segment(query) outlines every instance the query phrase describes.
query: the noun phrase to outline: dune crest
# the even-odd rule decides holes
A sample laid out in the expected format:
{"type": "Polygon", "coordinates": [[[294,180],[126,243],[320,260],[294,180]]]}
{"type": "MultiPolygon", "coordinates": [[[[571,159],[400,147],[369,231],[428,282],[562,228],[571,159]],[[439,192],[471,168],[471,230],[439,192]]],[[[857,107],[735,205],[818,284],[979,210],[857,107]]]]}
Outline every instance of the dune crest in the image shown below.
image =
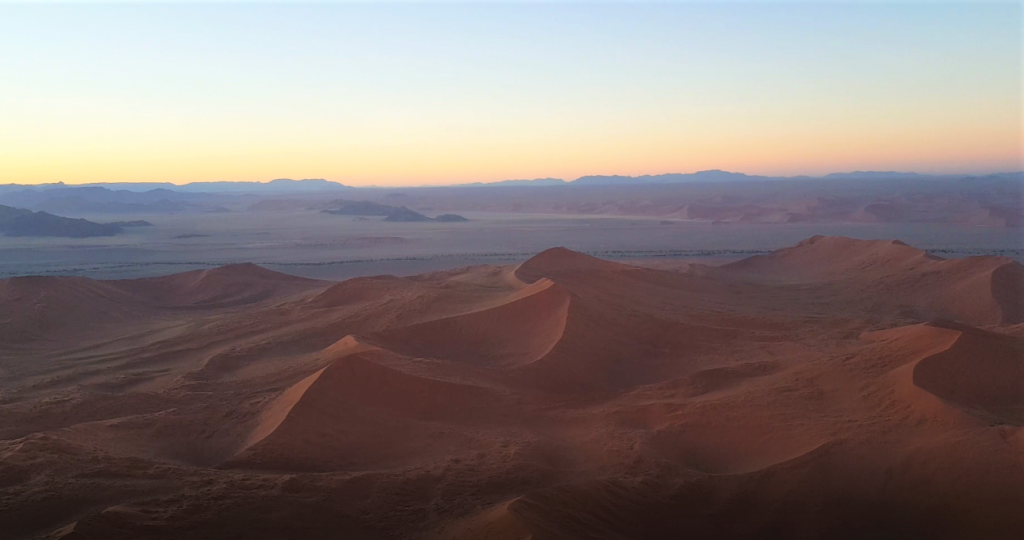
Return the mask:
{"type": "Polygon", "coordinates": [[[960,334],[948,348],[917,361],[913,371],[913,384],[970,413],[996,421],[1016,425],[1024,425],[1024,340],[955,324],[954,329],[960,334]]]}
{"type": "Polygon", "coordinates": [[[542,278],[532,284],[485,308],[451,317],[433,320],[389,331],[381,338],[388,348],[402,353],[442,359],[479,366],[512,366],[532,362],[546,355],[561,338],[566,324],[570,302],[570,294],[552,281],[542,278]]]}
{"type": "Polygon", "coordinates": [[[557,278],[560,274],[585,271],[618,271],[629,270],[633,267],[600,259],[562,247],[556,247],[544,251],[530,258],[515,269],[515,276],[525,283],[533,283],[542,278],[557,278]]]}
{"type": "Polygon", "coordinates": [[[776,276],[796,280],[828,280],[847,276],[854,273],[873,277],[895,272],[906,271],[941,259],[897,240],[861,240],[844,237],[813,236],[791,247],[783,248],[766,255],[757,255],[723,266],[727,270],[767,276],[776,276]]]}
{"type": "Polygon", "coordinates": [[[70,276],[35,276],[0,279],[0,321],[7,321],[0,328],[0,342],[26,344],[40,341],[66,342],[89,338],[104,328],[138,326],[182,316],[181,311],[215,310],[245,306],[298,294],[324,287],[324,282],[279,273],[246,263],[153,278],[125,280],[99,280],[70,276]]]}
{"type": "Polygon", "coordinates": [[[1020,337],[996,333],[950,321],[939,320],[933,322],[868,333],[861,338],[882,344],[884,354],[903,361],[897,364],[891,364],[893,383],[898,386],[903,397],[923,411],[937,412],[936,407],[952,407],[984,421],[1020,425],[1024,422],[1024,342],[1020,337]],[[915,392],[905,388],[910,385],[939,399],[943,405],[921,403],[915,392]]]}
{"type": "Polygon", "coordinates": [[[232,307],[259,302],[273,298],[303,292],[326,284],[318,281],[271,271],[251,263],[243,263],[161,277],[118,281],[119,286],[158,306],[195,309],[232,307]]]}
{"type": "Polygon", "coordinates": [[[991,256],[942,259],[897,241],[862,240],[840,237],[814,237],[791,247],[778,250],[770,254],[755,256],[720,267],[715,274],[726,277],[737,276],[748,279],[765,279],[785,283],[807,283],[830,287],[824,294],[848,296],[854,302],[870,301],[877,307],[922,320],[945,318],[980,326],[1024,323],[1024,266],[1008,258],[991,256]]]}
{"type": "Polygon", "coordinates": [[[369,349],[344,356],[289,388],[267,408],[260,422],[238,455],[229,462],[230,467],[291,470],[344,470],[354,468],[399,466],[406,460],[418,460],[433,454],[445,455],[466,439],[460,434],[447,435],[435,433],[430,426],[436,423],[458,425],[486,423],[501,400],[501,396],[488,389],[410,374],[386,364],[396,359],[392,353],[378,349],[369,349]]]}

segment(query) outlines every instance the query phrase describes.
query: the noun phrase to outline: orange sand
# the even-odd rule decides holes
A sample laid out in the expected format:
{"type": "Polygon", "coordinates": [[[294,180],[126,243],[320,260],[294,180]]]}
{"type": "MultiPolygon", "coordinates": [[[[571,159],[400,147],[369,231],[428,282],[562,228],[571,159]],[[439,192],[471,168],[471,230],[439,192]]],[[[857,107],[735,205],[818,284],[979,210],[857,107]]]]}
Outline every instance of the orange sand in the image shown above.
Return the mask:
{"type": "Polygon", "coordinates": [[[1024,529],[1024,268],[1007,258],[941,259],[898,242],[815,237],[790,248],[719,267],[667,271],[622,265],[555,247],[513,267],[476,267],[407,278],[359,278],[336,284],[295,278],[246,264],[143,280],[97,281],[81,278],[17,278],[0,281],[0,535],[10,539],[319,538],[467,540],[709,538],[1022,538],[1024,529]]]}

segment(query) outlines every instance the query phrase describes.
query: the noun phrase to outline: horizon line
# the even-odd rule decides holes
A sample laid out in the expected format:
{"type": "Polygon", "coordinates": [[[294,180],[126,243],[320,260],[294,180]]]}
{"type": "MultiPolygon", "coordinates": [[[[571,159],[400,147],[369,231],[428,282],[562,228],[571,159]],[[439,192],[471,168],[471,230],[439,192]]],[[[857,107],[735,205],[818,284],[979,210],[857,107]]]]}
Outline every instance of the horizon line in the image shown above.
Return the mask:
{"type": "Polygon", "coordinates": [[[924,177],[975,177],[999,175],[1024,174],[1024,168],[1017,170],[993,170],[989,172],[960,172],[922,173],[914,171],[882,170],[865,169],[848,171],[837,171],[818,175],[810,174],[784,175],[756,174],[718,169],[707,169],[690,172],[670,172],[651,174],[590,174],[579,176],[571,180],[552,176],[540,176],[533,178],[511,178],[489,181],[474,181],[439,184],[397,184],[391,185],[369,184],[351,184],[341,181],[324,178],[293,178],[283,177],[266,180],[199,180],[184,182],[137,180],[132,181],[86,182],[63,181],[33,184],[13,182],[0,183],[0,186],[19,186],[32,187],[55,186],[92,186],[138,184],[169,185],[181,187],[197,184],[254,184],[267,185],[276,181],[322,181],[353,188],[405,188],[479,186],[516,182],[524,183],[547,180],[553,180],[571,184],[583,178],[604,177],[632,178],[636,179],[675,175],[695,175],[705,173],[719,173],[748,176],[752,179],[764,178],[777,179],[822,179],[832,175],[851,175],[855,174],[876,175],[914,175],[924,177]]]}

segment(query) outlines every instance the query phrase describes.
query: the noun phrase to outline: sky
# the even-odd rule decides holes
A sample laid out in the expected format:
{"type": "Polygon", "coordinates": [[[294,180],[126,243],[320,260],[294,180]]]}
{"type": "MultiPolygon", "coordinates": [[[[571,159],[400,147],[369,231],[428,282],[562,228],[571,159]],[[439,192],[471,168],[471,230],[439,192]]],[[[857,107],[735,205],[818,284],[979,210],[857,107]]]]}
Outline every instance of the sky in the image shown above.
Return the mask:
{"type": "Polygon", "coordinates": [[[353,185],[421,185],[547,177],[570,179],[589,174],[641,175],[719,169],[765,175],[811,175],[854,170],[886,170],[967,174],[1020,170],[1022,166],[1022,9],[1020,3],[531,3],[260,3],[90,4],[82,3],[0,4],[0,183],[262,181],[278,178],[323,178],[353,185]]]}

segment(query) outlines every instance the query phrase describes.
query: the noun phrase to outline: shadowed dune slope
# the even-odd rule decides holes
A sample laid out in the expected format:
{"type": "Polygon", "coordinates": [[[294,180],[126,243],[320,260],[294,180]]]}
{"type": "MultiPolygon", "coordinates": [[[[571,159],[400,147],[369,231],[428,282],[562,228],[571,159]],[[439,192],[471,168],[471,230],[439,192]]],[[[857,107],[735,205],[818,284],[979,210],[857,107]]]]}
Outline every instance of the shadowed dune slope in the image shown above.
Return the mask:
{"type": "Polygon", "coordinates": [[[423,540],[531,540],[531,534],[508,508],[516,501],[502,502],[495,506],[445,525],[439,530],[425,536],[423,540]]]}
{"type": "Polygon", "coordinates": [[[991,293],[996,299],[999,304],[1002,317],[1001,324],[1019,324],[1024,323],[1024,265],[1012,261],[1008,261],[994,269],[991,276],[991,293]]]}
{"type": "Polygon", "coordinates": [[[158,306],[182,308],[225,308],[254,303],[322,287],[328,283],[271,271],[250,263],[243,263],[161,277],[119,281],[118,286],[158,306]]]}
{"type": "Polygon", "coordinates": [[[376,300],[385,295],[395,295],[417,287],[417,285],[409,280],[394,276],[380,276],[362,277],[354,278],[332,285],[308,301],[312,307],[329,308],[376,300]]]}
{"type": "Polygon", "coordinates": [[[477,311],[502,302],[522,285],[509,279],[507,268],[481,266],[410,277],[378,276],[353,278],[330,286],[308,300],[304,306],[322,313],[350,313],[355,320],[365,316],[374,321],[374,328],[364,327],[362,333],[411,325],[477,311]]]}
{"type": "Polygon", "coordinates": [[[931,265],[917,277],[907,276],[894,280],[887,286],[903,302],[909,305],[919,304],[932,318],[949,318],[973,325],[1004,325],[1024,322],[1024,266],[1010,259],[1001,257],[971,257],[960,259],[943,260],[931,265]]]}
{"type": "Polygon", "coordinates": [[[520,265],[514,274],[524,281],[550,279],[572,295],[561,337],[547,353],[533,361],[515,366],[512,375],[517,384],[557,395],[606,394],[664,381],[718,365],[713,355],[722,345],[743,336],[755,337],[747,327],[747,318],[730,313],[729,301],[733,292],[719,282],[692,275],[651,270],[601,260],[561,248],[555,248],[541,253],[520,265]]]}
{"type": "Polygon", "coordinates": [[[154,278],[131,280],[98,280],[69,276],[47,277],[19,277],[0,280],[0,321],[5,321],[0,330],[0,339],[5,343],[25,343],[37,340],[61,341],[88,336],[90,332],[115,325],[130,325],[168,316],[168,309],[206,310],[242,306],[321,288],[326,283],[270,271],[253,264],[239,264],[154,278]]]}
{"type": "Polygon", "coordinates": [[[38,340],[62,341],[69,337],[80,336],[97,327],[117,323],[128,323],[134,318],[144,315],[147,311],[137,298],[112,283],[77,277],[33,277],[11,278],[0,280],[0,342],[10,345],[16,345],[38,340]]]}
{"type": "Polygon", "coordinates": [[[970,413],[997,421],[1020,425],[1024,424],[1024,340],[1017,338],[992,333],[962,325],[945,325],[959,333],[957,340],[947,348],[921,360],[914,366],[913,381],[915,385],[970,413]]]}
{"type": "Polygon", "coordinates": [[[703,367],[701,353],[710,353],[722,339],[735,334],[735,330],[694,325],[653,316],[623,313],[618,305],[575,297],[568,307],[567,318],[561,339],[546,354],[532,362],[514,367],[514,376],[520,384],[533,388],[539,388],[556,395],[571,395],[579,393],[608,393],[666,380],[703,367]]]}
{"type": "Polygon", "coordinates": [[[570,301],[569,293],[548,279],[541,279],[504,299],[500,304],[460,315],[430,321],[389,331],[376,338],[389,349],[410,355],[442,359],[479,366],[505,366],[531,362],[547,354],[561,337],[566,324],[570,301]]]}
{"type": "Polygon", "coordinates": [[[990,453],[998,442],[984,441],[981,451],[961,441],[943,441],[939,448],[922,446],[912,449],[898,443],[878,444],[843,441],[828,445],[791,460],[760,471],[736,475],[708,476],[677,483],[651,479],[639,482],[617,479],[579,482],[531,492],[511,504],[509,510],[537,540],[598,538],[622,540],[642,538],[830,538],[847,540],[870,538],[929,538],[956,539],[974,537],[1013,539],[1024,526],[1024,518],[1016,510],[1024,501],[1024,492],[1018,486],[1023,464],[1005,453],[999,458],[979,463],[979,454],[990,453]],[[896,472],[882,464],[894,460],[907,462],[907,470],[896,472]],[[962,474],[948,474],[950,468],[962,474]]]}

